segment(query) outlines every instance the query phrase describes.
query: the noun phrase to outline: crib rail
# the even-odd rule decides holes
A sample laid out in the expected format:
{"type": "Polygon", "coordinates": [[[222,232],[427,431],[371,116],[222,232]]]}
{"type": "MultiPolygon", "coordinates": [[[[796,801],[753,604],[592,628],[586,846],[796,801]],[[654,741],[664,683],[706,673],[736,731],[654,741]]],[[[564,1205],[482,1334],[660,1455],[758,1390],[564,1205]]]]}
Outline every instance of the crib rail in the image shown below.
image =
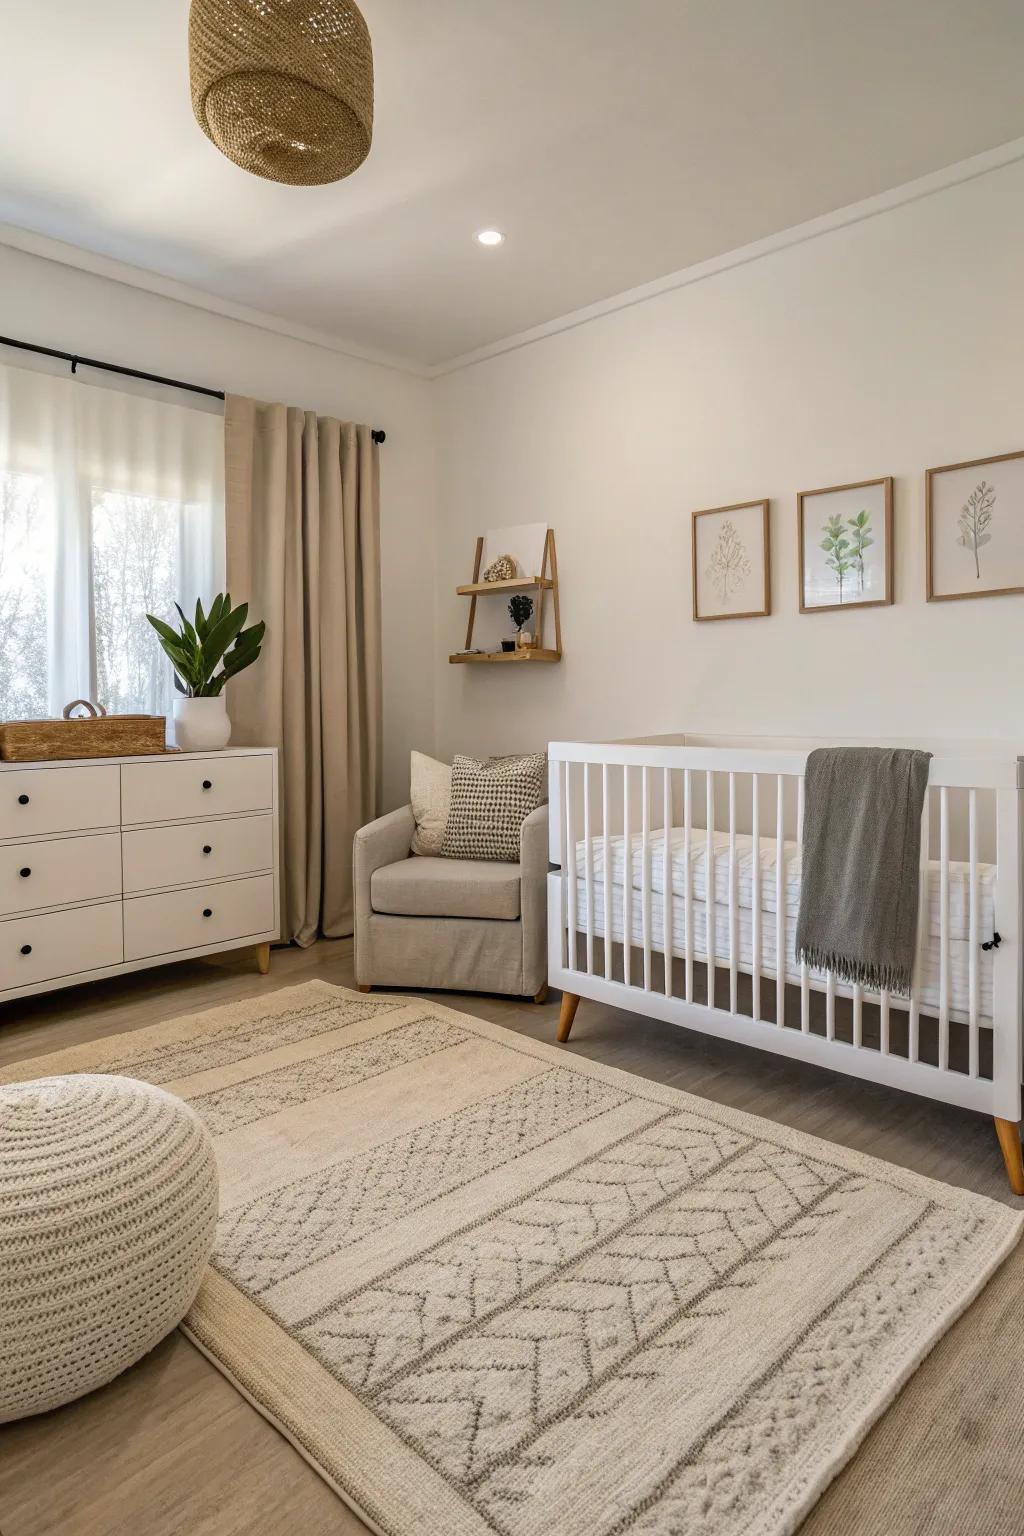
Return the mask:
{"type": "Polygon", "coordinates": [[[549,749],[550,794],[549,979],[561,989],[1013,1120],[1021,1118],[1020,774],[1016,758],[933,757],[922,822],[920,894],[913,984],[909,998],[852,986],[797,960],[794,943],[802,862],[805,752],[706,746],[555,743],[549,749]]]}

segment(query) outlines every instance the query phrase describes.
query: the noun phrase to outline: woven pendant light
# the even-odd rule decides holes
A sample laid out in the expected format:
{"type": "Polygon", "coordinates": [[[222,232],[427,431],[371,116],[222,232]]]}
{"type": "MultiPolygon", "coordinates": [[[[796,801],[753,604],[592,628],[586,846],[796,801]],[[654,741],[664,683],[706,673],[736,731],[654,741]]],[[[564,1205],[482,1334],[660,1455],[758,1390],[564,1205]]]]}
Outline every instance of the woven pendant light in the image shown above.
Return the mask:
{"type": "Polygon", "coordinates": [[[231,161],[253,174],[287,184],[312,185],[336,181],[356,170],[370,149],[373,112],[373,64],[369,32],[359,8],[349,0],[190,0],[189,53],[192,104],[203,131],[231,161]]]}

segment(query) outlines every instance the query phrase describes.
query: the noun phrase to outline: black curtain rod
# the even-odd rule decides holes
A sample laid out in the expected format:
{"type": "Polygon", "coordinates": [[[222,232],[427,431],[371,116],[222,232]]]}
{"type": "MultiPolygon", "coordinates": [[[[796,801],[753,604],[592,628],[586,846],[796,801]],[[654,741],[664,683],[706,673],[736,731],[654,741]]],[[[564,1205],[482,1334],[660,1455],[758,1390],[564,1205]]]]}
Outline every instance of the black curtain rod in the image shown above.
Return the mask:
{"type": "MultiPolygon", "coordinates": [[[[223,401],[225,397],[224,391],[214,389],[189,383],[47,347],[24,342],[10,337],[0,336],[0,345],[54,358],[70,363],[72,375],[79,365],[194,393],[223,401]]],[[[375,443],[382,444],[387,439],[384,429],[373,429],[371,434],[375,443]]]]}

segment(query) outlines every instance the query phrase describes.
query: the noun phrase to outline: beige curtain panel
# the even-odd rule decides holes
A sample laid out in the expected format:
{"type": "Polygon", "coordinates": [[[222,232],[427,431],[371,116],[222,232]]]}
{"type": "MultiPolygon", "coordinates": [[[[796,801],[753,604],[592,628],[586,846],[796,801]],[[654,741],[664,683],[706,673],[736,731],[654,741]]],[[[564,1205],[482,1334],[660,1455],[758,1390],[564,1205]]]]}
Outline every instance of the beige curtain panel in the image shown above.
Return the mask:
{"type": "Polygon", "coordinates": [[[225,406],[227,584],[234,601],[249,600],[251,617],[266,619],[266,638],[259,663],[232,681],[226,691],[234,741],[241,745],[273,745],[279,749],[282,860],[281,865],[282,937],[307,947],[319,934],[337,938],[353,932],[352,851],[354,831],[380,814],[382,709],[379,510],[379,452],[368,427],[341,422],[293,408],[228,395],[225,406]]]}

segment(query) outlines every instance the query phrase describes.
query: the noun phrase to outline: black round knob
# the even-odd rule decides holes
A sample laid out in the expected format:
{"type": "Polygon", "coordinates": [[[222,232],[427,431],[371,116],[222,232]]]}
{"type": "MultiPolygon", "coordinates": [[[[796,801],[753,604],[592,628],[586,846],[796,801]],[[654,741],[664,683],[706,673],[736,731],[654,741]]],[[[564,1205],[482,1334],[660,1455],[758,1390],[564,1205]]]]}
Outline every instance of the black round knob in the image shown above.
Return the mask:
{"type": "Polygon", "coordinates": [[[202,851],[204,855],[209,855],[212,851],[212,846],[207,844],[203,846],[202,851]]]}
{"type": "Polygon", "coordinates": [[[29,804],[29,795],[24,793],[23,793],[18,796],[18,803],[21,805],[25,805],[29,804]]]}
{"type": "Polygon", "coordinates": [[[31,874],[31,868],[26,866],[21,868],[19,872],[22,879],[23,878],[28,878],[31,874]]]}
{"type": "Polygon", "coordinates": [[[203,779],[202,786],[203,790],[208,790],[212,788],[212,782],[208,779],[203,779]]]}
{"type": "Polygon", "coordinates": [[[31,944],[26,944],[22,946],[20,951],[22,955],[27,955],[31,954],[32,950],[31,944]]]}
{"type": "Polygon", "coordinates": [[[213,914],[212,909],[206,907],[203,911],[204,918],[210,918],[213,914]]]}

